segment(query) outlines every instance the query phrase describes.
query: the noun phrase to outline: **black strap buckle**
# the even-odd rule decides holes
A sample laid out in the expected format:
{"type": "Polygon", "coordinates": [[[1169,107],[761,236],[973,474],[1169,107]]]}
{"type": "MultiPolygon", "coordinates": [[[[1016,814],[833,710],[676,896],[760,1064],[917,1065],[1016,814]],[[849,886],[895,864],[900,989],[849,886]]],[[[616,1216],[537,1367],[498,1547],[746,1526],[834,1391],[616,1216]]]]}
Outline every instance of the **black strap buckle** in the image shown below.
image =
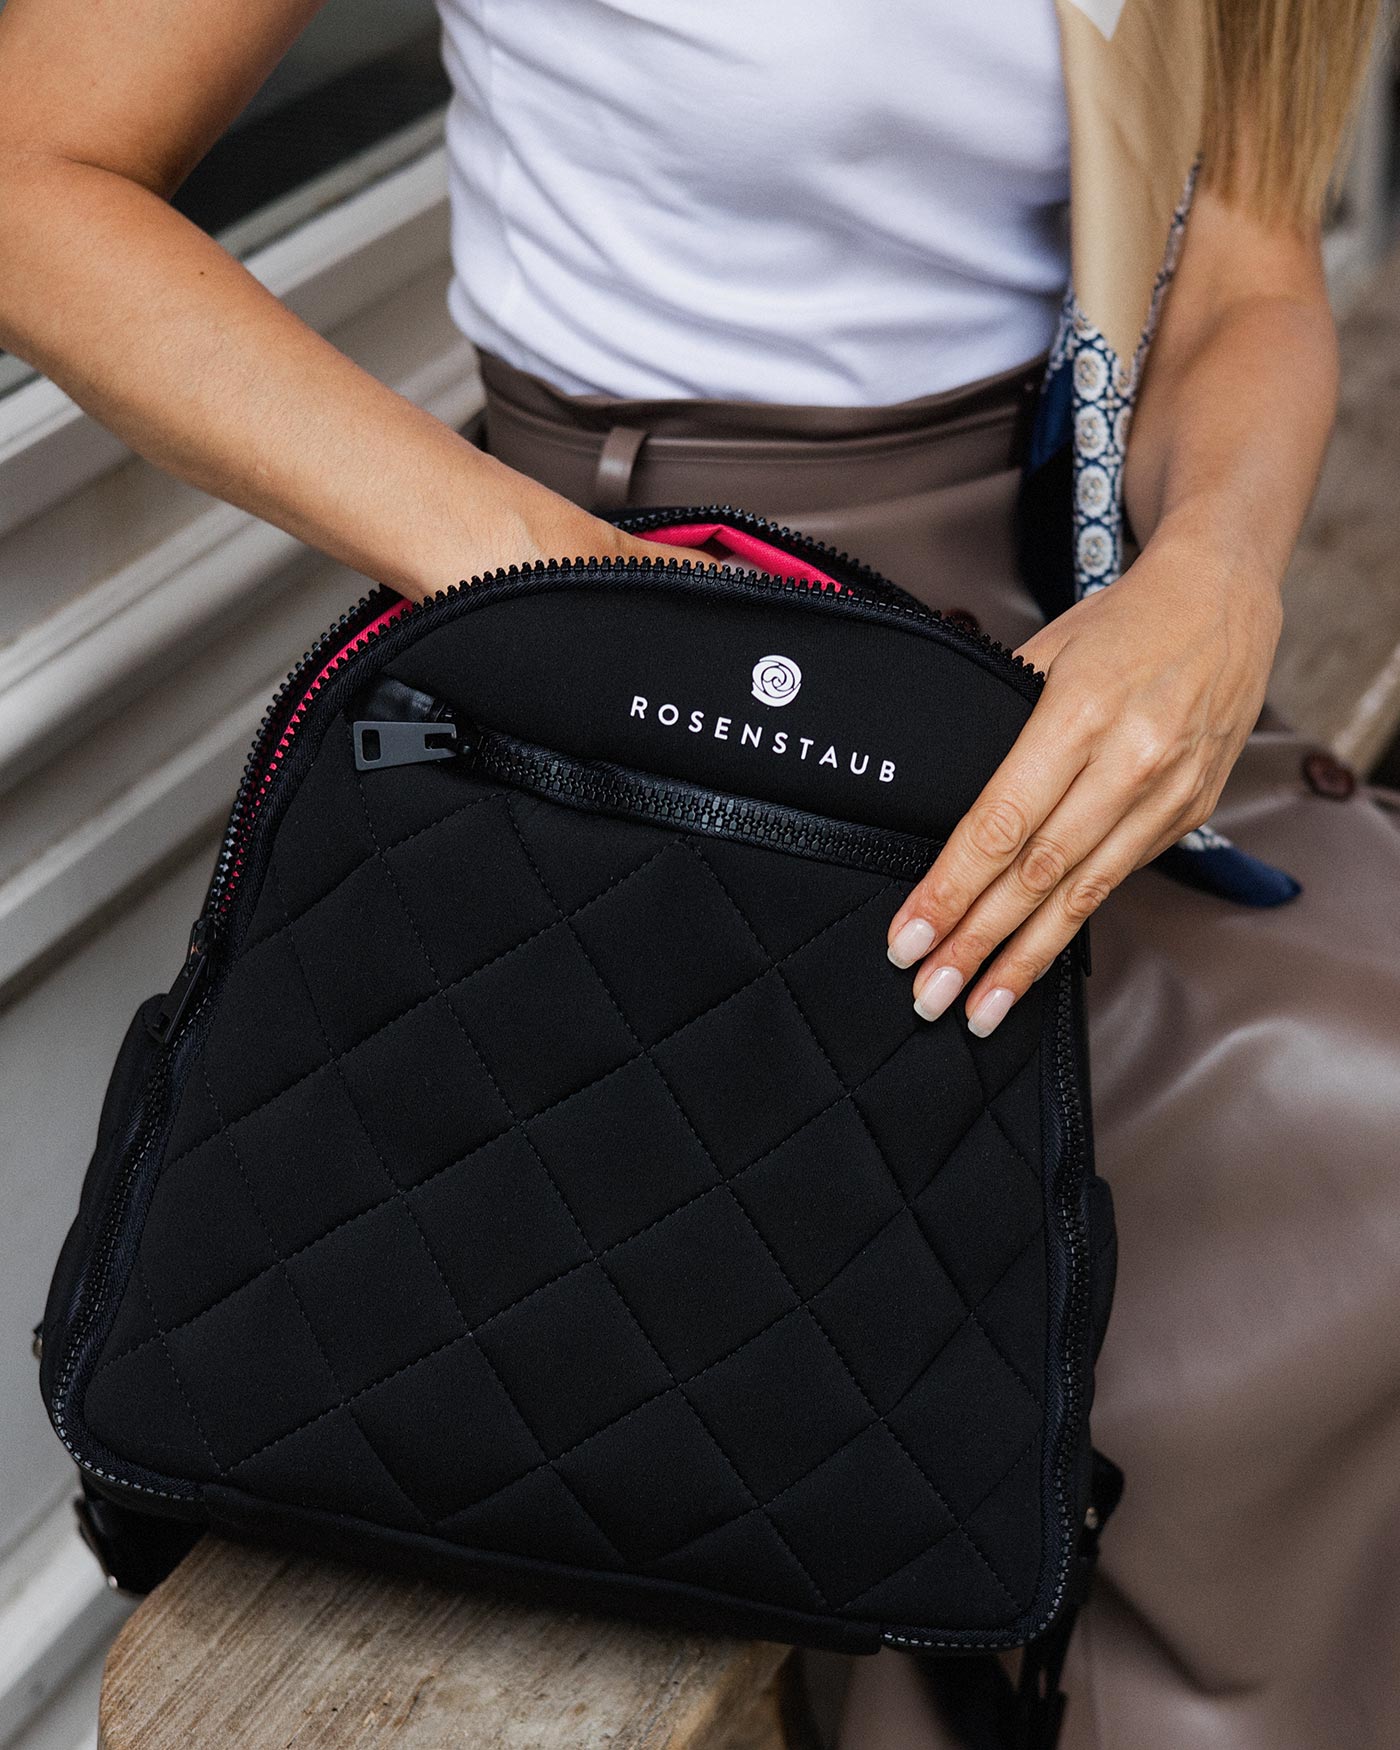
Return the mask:
{"type": "Polygon", "coordinates": [[[1101,1534],[1121,1498],[1124,1482],[1122,1470],[1095,1450],[1092,1455],[1090,1498],[1069,1578],[1066,1601],[1054,1625],[1044,1636],[1024,1649],[1016,1699],[1017,1735],[1010,1740],[1017,1750],[1057,1750],[1067,1701],[1060,1683],[1072,1633],[1080,1611],[1088,1597],[1099,1557],[1101,1534]]]}
{"type": "Polygon", "coordinates": [[[1065,1600],[1051,1629],[1023,1649],[1019,1678],[1014,1685],[996,1656],[920,1661],[950,1722],[969,1750],[1058,1750],[1067,1701],[1060,1683],[1070,1640],[1080,1609],[1087,1598],[1098,1559],[1101,1534],[1122,1495],[1124,1478],[1121,1469],[1094,1451],[1090,1498],[1067,1584],[1065,1600]]]}
{"type": "Polygon", "coordinates": [[[111,1591],[130,1596],[144,1596],[169,1575],[202,1535],[203,1526],[131,1509],[95,1492],[83,1477],[83,1493],[73,1501],[80,1537],[95,1557],[111,1591]]]}

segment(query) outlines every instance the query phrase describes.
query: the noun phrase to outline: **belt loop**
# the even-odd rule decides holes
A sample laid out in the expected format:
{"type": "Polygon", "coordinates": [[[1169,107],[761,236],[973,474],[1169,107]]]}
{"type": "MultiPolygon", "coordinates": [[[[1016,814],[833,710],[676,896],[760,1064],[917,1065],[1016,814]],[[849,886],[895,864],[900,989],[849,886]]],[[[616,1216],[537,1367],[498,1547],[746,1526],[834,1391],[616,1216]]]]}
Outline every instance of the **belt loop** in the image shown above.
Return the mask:
{"type": "Polygon", "coordinates": [[[630,500],[633,474],[639,454],[649,435],[645,429],[616,424],[607,434],[599,453],[595,475],[591,509],[599,515],[610,516],[625,509],[630,500]]]}

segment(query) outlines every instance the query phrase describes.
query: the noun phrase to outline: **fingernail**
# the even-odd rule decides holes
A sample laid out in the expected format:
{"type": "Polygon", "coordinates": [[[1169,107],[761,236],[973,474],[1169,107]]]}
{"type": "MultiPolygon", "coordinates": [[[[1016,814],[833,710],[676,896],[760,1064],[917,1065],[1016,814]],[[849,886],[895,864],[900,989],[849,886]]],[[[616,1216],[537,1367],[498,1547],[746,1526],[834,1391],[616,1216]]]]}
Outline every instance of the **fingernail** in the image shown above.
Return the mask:
{"type": "Polygon", "coordinates": [[[928,978],[916,996],[914,1008],[923,1019],[931,1021],[943,1014],[961,989],[965,981],[963,976],[954,966],[943,966],[936,969],[928,978]]]}
{"type": "Polygon", "coordinates": [[[1014,1001],[1014,992],[1004,987],[996,987],[989,991],[968,1014],[968,1028],[976,1037],[986,1038],[1005,1017],[1014,1001]]]}
{"type": "Polygon", "coordinates": [[[914,918],[905,923],[897,933],[888,948],[888,957],[895,966],[906,969],[922,958],[933,945],[935,934],[933,926],[926,919],[914,918]]]}

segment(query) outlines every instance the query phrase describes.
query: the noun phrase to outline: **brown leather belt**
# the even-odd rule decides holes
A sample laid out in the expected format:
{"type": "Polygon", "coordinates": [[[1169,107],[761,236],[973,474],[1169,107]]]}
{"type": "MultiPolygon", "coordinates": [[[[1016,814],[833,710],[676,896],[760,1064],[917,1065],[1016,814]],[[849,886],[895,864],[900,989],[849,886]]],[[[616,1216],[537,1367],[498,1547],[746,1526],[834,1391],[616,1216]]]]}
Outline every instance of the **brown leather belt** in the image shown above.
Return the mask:
{"type": "Polygon", "coordinates": [[[894,498],[983,479],[1019,465],[1027,438],[1031,406],[1044,370],[1043,359],[959,389],[888,406],[864,408],[776,405],[717,400],[628,400],[596,395],[569,395],[492,355],[481,354],[481,369],[487,393],[483,441],[492,454],[601,515],[616,515],[629,506],[696,501],[696,480],[705,481],[704,499],[760,507],[781,502],[792,515],[801,512],[793,493],[816,509],[833,500],[894,498]]]}

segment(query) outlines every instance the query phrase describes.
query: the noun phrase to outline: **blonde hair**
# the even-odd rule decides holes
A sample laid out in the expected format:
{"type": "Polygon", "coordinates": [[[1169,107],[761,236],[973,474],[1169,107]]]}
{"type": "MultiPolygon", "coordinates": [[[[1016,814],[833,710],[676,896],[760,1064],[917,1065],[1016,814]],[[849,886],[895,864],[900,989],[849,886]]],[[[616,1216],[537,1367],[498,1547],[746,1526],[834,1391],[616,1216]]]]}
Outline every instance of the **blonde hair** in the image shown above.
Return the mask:
{"type": "Polygon", "coordinates": [[[1321,218],[1338,157],[1345,143],[1376,28],[1380,0],[1204,0],[1207,12],[1207,75],[1203,145],[1203,177],[1221,194],[1266,219],[1311,226],[1321,218]]]}

